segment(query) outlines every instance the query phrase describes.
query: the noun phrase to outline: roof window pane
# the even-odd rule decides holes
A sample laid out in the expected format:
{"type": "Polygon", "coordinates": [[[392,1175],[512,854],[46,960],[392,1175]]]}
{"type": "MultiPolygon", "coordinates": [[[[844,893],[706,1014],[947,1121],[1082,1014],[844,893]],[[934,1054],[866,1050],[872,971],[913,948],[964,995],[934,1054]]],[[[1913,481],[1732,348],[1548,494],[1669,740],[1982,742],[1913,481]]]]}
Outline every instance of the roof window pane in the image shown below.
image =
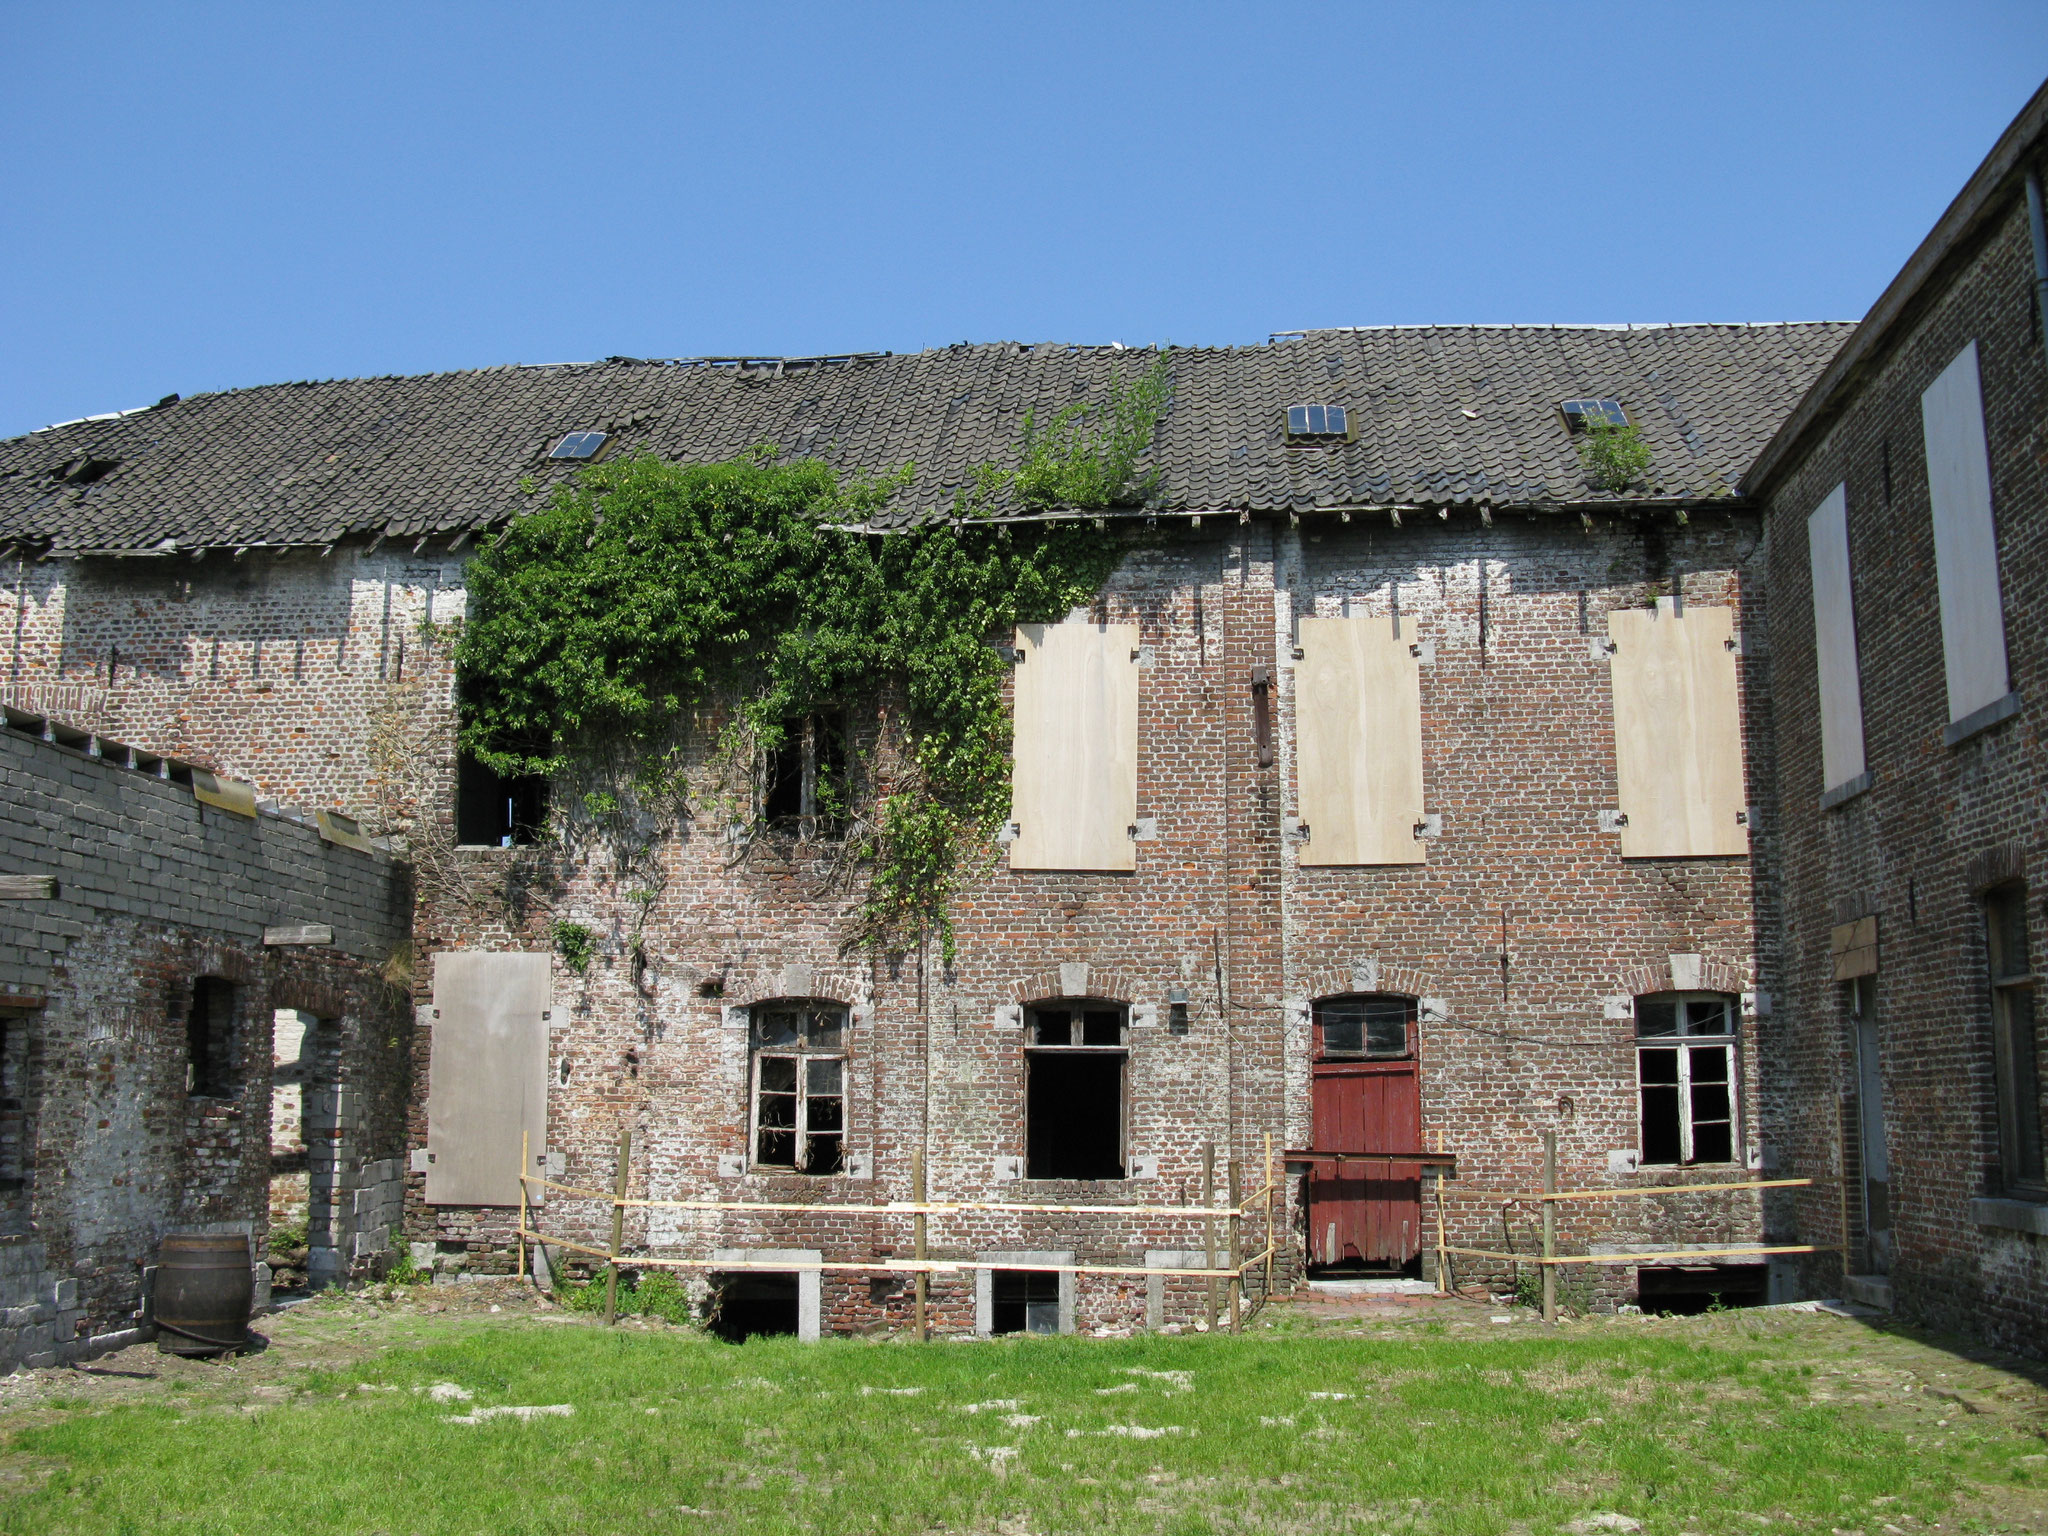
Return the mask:
{"type": "Polygon", "coordinates": [[[1292,405],[1286,409],[1286,436],[1290,441],[1327,438],[1348,438],[1348,411],[1344,406],[1323,404],[1292,405]]]}
{"type": "Polygon", "coordinates": [[[550,454],[550,458],[568,460],[590,460],[607,440],[608,434],[600,431],[581,431],[567,434],[550,454]]]}
{"type": "Polygon", "coordinates": [[[1628,426],[1628,418],[1620,401],[1610,399],[1582,399],[1564,401],[1560,408],[1569,430],[1574,433],[1584,431],[1589,421],[1597,421],[1613,427],[1628,426]]]}

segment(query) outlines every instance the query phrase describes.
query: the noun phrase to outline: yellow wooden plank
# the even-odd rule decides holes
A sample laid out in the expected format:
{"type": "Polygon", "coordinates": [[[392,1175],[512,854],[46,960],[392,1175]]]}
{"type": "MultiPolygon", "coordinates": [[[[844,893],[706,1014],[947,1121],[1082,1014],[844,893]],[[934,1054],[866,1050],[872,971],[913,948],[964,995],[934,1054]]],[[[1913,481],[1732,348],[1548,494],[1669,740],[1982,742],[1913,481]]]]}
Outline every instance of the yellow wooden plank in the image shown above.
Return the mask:
{"type": "Polygon", "coordinates": [[[1312,866],[1400,865],[1425,863],[1427,847],[1414,833],[1424,814],[1418,667],[1407,641],[1394,637],[1390,618],[1303,618],[1299,625],[1300,658],[1295,669],[1298,816],[1310,828],[1299,862],[1312,866]]]}
{"type": "Polygon", "coordinates": [[[1012,817],[1020,830],[1009,848],[1012,869],[1126,871],[1135,868],[1135,848],[1129,831],[1136,817],[1136,795],[1139,627],[1135,624],[1070,623],[1019,626],[1016,646],[1024,654],[1015,671],[1015,732],[1012,817]]]}
{"type": "Polygon", "coordinates": [[[1730,646],[1733,613],[1728,607],[1688,606],[1680,617],[1669,599],[1659,599],[1656,609],[1627,609],[1609,613],[1609,634],[1615,646],[1611,664],[1619,807],[1627,819],[1620,832],[1623,858],[1722,856],[1748,853],[1748,830],[1740,819],[1746,805],[1735,655],[1730,646]]]}
{"type": "Polygon", "coordinates": [[[192,787],[195,800],[243,816],[253,818],[257,815],[254,785],[241,781],[219,777],[208,771],[195,768],[192,772],[192,787]]]}
{"type": "Polygon", "coordinates": [[[1830,932],[1830,953],[1838,955],[1855,949],[1874,948],[1878,941],[1878,917],[1874,914],[1836,926],[1830,932]]]}

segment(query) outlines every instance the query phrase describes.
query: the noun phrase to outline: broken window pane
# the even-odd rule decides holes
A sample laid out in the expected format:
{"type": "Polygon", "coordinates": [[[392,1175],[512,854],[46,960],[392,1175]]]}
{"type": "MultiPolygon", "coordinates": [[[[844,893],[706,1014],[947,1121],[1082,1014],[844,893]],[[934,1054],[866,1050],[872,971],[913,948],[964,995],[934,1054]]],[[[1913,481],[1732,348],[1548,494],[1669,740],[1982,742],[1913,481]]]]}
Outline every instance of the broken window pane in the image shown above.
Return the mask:
{"type": "Polygon", "coordinates": [[[1736,1028],[1736,999],[1723,993],[1667,993],[1635,1000],[1638,1036],[1672,1043],[1640,1048],[1641,1159],[1648,1164],[1730,1163],[1736,1160],[1734,1050],[1731,1040],[1736,1028]],[[1702,1037],[1720,1037],[1720,1043],[1692,1043],[1702,1037]]]}
{"type": "Polygon", "coordinates": [[[782,1002],[757,1008],[752,1016],[756,1059],[753,1116],[755,1165],[810,1174],[830,1174],[844,1171],[844,1152],[846,1063],[842,1051],[848,1014],[846,1008],[827,1004],[782,1002]],[[822,1048],[834,1054],[810,1054],[822,1048]]]}
{"type": "Polygon", "coordinates": [[[1057,1272],[1021,1270],[995,1270],[991,1276],[991,1333],[998,1335],[1022,1333],[1055,1334],[1059,1332],[1059,1277],[1057,1272]]]}
{"type": "Polygon", "coordinates": [[[2048,1111],[2043,1101],[2026,917],[2026,887],[2013,883],[1986,894],[1985,905],[1993,1015],[1993,1077],[1996,1091],[2000,1157],[1999,1168],[2006,1193],[2035,1200],[2048,1196],[2048,1159],[2044,1159],[2044,1124],[2048,1111]]]}
{"type": "Polygon", "coordinates": [[[1396,996],[1358,996],[1322,1000],[1314,1005],[1315,1022],[1320,1035],[1319,1054],[1326,1057],[1365,1056],[1377,1059],[1398,1059],[1410,1056],[1410,1025],[1415,1016],[1414,1000],[1396,996]]]}
{"type": "Polygon", "coordinates": [[[1673,1035],[1678,1032],[1677,1015],[1677,1003],[1670,1001],[1640,998],[1636,1000],[1635,1011],[1638,1035],[1644,1037],[1673,1035]]]}
{"type": "Polygon", "coordinates": [[[1678,1051],[1666,1049],[1640,1051],[1641,1107],[1641,1158],[1644,1163],[1679,1163],[1682,1159],[1678,1051]]]}
{"type": "Polygon", "coordinates": [[[235,986],[223,978],[203,977],[195,981],[186,1014],[188,1059],[187,1066],[187,1093],[195,1097],[232,1097],[236,1088],[235,986]]]}
{"type": "Polygon", "coordinates": [[[1123,1044],[1122,1033],[1123,1016],[1121,1010],[1106,1010],[1090,1009],[1083,1014],[1083,1037],[1081,1043],[1090,1046],[1116,1046],[1123,1044]]]}
{"type": "Polygon", "coordinates": [[[1693,1036],[1710,1035],[1727,1035],[1733,1033],[1731,1001],[1724,997],[1689,998],[1682,1004],[1686,1017],[1686,1033],[1693,1036]]]}
{"type": "Polygon", "coordinates": [[[1033,1044],[1043,1046],[1065,1046],[1073,1043],[1071,1029],[1071,1015],[1066,1009],[1033,1010],[1031,1036],[1033,1044]]]}

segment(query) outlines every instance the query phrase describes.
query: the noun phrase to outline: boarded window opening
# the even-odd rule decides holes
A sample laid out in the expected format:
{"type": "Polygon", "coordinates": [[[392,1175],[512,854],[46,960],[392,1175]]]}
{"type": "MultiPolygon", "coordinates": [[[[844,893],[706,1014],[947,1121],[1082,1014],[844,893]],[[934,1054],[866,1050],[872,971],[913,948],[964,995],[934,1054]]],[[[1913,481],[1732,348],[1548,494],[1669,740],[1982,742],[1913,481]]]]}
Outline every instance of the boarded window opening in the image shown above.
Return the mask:
{"type": "Polygon", "coordinates": [[[1635,1008],[1639,1047],[1640,1157],[1643,1164],[1676,1165],[1731,1163],[1735,1157],[1736,999],[1716,993],[1665,993],[1637,998],[1635,1008]]]}
{"type": "Polygon", "coordinates": [[[1425,862],[1427,846],[1415,836],[1424,815],[1418,660],[1387,618],[1304,618],[1298,623],[1301,660],[1296,668],[1298,812],[1304,838],[1299,857],[1304,865],[1337,866],[1401,865],[1425,862]]]}
{"type": "Polygon", "coordinates": [[[754,1163],[759,1168],[815,1175],[838,1174],[844,1170],[847,1009],[837,1003],[785,1000],[755,1008],[752,1023],[754,1057],[752,1146],[754,1163]]]}
{"type": "Polygon", "coordinates": [[[186,1092],[190,1097],[223,1098],[232,1096],[235,1086],[235,989],[232,983],[218,977],[202,977],[195,981],[186,1016],[187,1054],[186,1092]]]}
{"type": "Polygon", "coordinates": [[[1644,1312],[1661,1315],[1695,1315],[1719,1308],[1763,1306],[1767,1301],[1768,1265],[1754,1264],[1644,1266],[1637,1272],[1638,1304],[1644,1312]]]}
{"type": "Polygon", "coordinates": [[[799,1277],[793,1272],[742,1272],[714,1276],[712,1301],[707,1323],[710,1332],[728,1342],[739,1343],[756,1336],[796,1336],[799,1332],[799,1277]]]}
{"type": "Polygon", "coordinates": [[[1997,1091],[2001,1170],[2006,1193],[2037,1199],[2048,1197],[2048,1170],[2044,1170],[2043,1110],[2037,1050],[2035,1014],[2026,917],[2026,886],[2015,883],[1988,892],[1984,901],[1993,1011],[1994,1079],[1997,1091]]]}
{"type": "Polygon", "coordinates": [[[1008,849],[1011,869],[1129,871],[1135,868],[1135,846],[1129,830],[1137,819],[1136,773],[1140,628],[1134,624],[1021,625],[1016,632],[1013,810],[1017,831],[1008,849]]]}
{"type": "Polygon", "coordinates": [[[1029,1011],[1026,1059],[1027,1177],[1034,1179],[1112,1180],[1125,1178],[1124,1141],[1127,1014],[1121,1005],[1092,1004],[1035,1008],[1029,1011]]]}
{"type": "Polygon", "coordinates": [[[1627,819],[1620,825],[1623,858],[1732,856],[1748,853],[1747,811],[1732,610],[1726,607],[1686,605],[1682,612],[1672,598],[1658,598],[1655,609],[1616,610],[1608,615],[1619,809],[1627,819]]]}
{"type": "Polygon", "coordinates": [[[459,845],[470,847],[498,847],[531,846],[538,841],[547,818],[547,780],[538,776],[503,776],[464,753],[457,759],[456,814],[456,840],[459,845]]]}
{"type": "Polygon", "coordinates": [[[994,1335],[1025,1333],[1038,1334],[1057,1334],[1059,1330],[1059,1276],[1057,1272],[1022,1270],[996,1270],[991,1277],[992,1305],[990,1332],[994,1335]]]}

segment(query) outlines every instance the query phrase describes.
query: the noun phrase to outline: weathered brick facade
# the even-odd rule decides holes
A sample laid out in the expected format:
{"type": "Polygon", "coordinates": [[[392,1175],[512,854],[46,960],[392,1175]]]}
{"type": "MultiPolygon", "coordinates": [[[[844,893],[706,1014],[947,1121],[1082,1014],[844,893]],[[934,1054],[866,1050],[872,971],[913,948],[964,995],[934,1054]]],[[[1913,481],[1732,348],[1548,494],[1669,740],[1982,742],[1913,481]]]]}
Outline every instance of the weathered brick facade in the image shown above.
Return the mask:
{"type": "Polygon", "coordinates": [[[20,1118],[21,1161],[1,1187],[0,1366],[73,1358],[135,1338],[145,1274],[166,1231],[247,1232],[260,1250],[269,1221],[272,1015],[279,1008],[304,1009],[324,1026],[306,1101],[315,1270],[333,1280],[381,1265],[390,1237],[358,1217],[396,1194],[410,1017],[385,968],[407,954],[412,889],[403,866],[386,855],[325,842],[314,826],[268,809],[250,817],[197,802],[190,785],[158,776],[178,764],[130,766],[126,747],[78,737],[76,747],[42,739],[43,722],[12,713],[0,734],[0,836],[9,874],[53,878],[54,893],[0,900],[0,1022],[21,1052],[4,1089],[9,1114],[20,1118]],[[231,1054],[208,1093],[188,1093],[188,1015],[201,977],[232,986],[231,1054]],[[264,945],[264,931],[302,925],[332,928],[331,944],[264,945]]]}
{"type": "MultiPolygon", "coordinates": [[[[1830,931],[1866,915],[1877,918],[1879,957],[1874,983],[1890,1173],[1891,1290],[1902,1312],[2037,1353],[2048,1338],[2048,1204],[2007,1197],[2000,1166],[1983,896],[2004,881],[2031,881],[2026,912],[2037,958],[2048,944],[2039,897],[2048,873],[2043,811],[2048,773],[2038,709],[2048,697],[2048,649],[2036,618],[2048,596],[2048,371],[2034,310],[2035,262],[2022,179],[2040,160],[2044,102],[2038,96],[1886,295],[1751,479],[1768,501],[1767,567],[1774,641],[1784,904],[1784,995],[1766,1063],[1774,1108],[1772,1141],[1782,1163],[1846,1180],[1787,1200],[1787,1229],[1806,1241],[1845,1245],[1853,1273],[1883,1268],[1866,1232],[1858,1133],[1860,1102],[1845,987],[1833,980],[1830,931]],[[2022,704],[2017,714],[1950,744],[1921,393],[1974,340],[1979,361],[2011,685],[2022,704]],[[1869,787],[1825,808],[1806,518],[1837,485],[1845,485],[1869,787]]],[[[1808,1264],[1808,1288],[1833,1291],[1841,1262],[1831,1253],[1808,1264]]]]}

